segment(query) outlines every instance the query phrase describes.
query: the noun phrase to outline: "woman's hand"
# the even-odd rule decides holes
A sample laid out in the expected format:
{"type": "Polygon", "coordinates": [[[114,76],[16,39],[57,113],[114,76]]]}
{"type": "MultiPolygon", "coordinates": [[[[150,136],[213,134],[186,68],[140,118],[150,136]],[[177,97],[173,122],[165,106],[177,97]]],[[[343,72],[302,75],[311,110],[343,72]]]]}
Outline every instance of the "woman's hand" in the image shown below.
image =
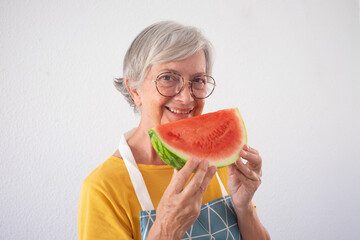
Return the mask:
{"type": "Polygon", "coordinates": [[[205,160],[201,161],[194,159],[190,159],[180,171],[175,171],[171,181],[159,203],[156,213],[156,219],[150,231],[147,239],[181,239],[189,227],[193,224],[200,214],[200,209],[204,193],[216,171],[216,167],[213,166],[209,168],[209,163],[205,160]],[[196,171],[186,187],[185,186],[191,175],[196,168],[196,171]]]}
{"type": "Polygon", "coordinates": [[[248,162],[245,164],[242,162],[241,158],[236,162],[228,167],[228,187],[235,209],[244,209],[248,208],[251,204],[252,199],[256,191],[261,183],[262,170],[262,160],[257,150],[251,148],[246,144],[243,149],[240,153],[240,156],[248,162]]]}
{"type": "Polygon", "coordinates": [[[251,148],[246,144],[240,154],[240,156],[248,162],[245,165],[240,158],[236,163],[235,163],[228,167],[228,187],[236,212],[239,229],[244,240],[251,239],[270,239],[270,235],[261,223],[251,202],[256,191],[261,183],[262,170],[262,160],[257,150],[251,148]]]}

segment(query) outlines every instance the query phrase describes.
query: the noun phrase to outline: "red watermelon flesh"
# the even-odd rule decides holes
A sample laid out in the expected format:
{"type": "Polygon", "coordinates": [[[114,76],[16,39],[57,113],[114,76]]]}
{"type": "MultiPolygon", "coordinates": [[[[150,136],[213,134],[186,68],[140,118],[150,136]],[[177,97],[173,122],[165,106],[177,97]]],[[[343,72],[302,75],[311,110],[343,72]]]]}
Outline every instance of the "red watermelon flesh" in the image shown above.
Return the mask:
{"type": "Polygon", "coordinates": [[[218,168],[226,166],[231,164],[240,158],[240,152],[247,141],[247,135],[244,123],[239,111],[237,108],[223,110],[173,122],[158,126],[149,130],[149,134],[154,148],[162,160],[171,166],[177,169],[182,168],[186,161],[192,158],[205,159],[209,161],[211,165],[217,166],[218,168]]]}

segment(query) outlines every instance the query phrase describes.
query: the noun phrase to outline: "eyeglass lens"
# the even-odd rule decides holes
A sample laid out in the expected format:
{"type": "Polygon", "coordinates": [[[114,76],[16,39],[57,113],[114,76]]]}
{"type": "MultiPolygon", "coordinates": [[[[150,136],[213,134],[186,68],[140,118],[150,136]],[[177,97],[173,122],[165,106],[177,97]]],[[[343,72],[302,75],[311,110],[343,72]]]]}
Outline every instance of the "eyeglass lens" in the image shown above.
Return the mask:
{"type": "MultiPolygon", "coordinates": [[[[184,82],[183,78],[179,75],[171,72],[167,72],[161,74],[157,77],[156,84],[157,89],[161,95],[171,97],[177,95],[183,88],[184,82]]],[[[193,96],[197,98],[205,98],[209,96],[213,92],[215,85],[215,80],[210,76],[204,75],[200,75],[192,79],[189,83],[193,96]]]]}

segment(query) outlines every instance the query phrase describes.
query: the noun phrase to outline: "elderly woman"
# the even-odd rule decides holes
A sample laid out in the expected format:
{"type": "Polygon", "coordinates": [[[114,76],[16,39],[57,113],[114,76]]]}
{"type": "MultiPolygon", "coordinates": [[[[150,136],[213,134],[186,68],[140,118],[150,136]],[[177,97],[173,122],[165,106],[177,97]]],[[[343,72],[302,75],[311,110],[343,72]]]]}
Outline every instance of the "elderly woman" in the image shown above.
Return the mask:
{"type": "Polygon", "coordinates": [[[122,93],[135,111],[140,111],[141,118],[138,127],[125,134],[122,138],[119,147],[114,154],[88,176],[82,186],[79,209],[78,228],[79,239],[193,239],[269,239],[269,235],[259,220],[252,199],[261,182],[261,169],[262,161],[258,151],[246,145],[240,154],[248,162],[244,164],[241,159],[230,166],[218,170],[205,159],[191,159],[181,170],[176,171],[162,161],[152,147],[148,134],[149,129],[158,125],[202,114],[206,98],[214,91],[216,81],[210,76],[213,62],[211,44],[196,28],[181,25],[174,22],[159,22],[144,29],[135,39],[128,50],[124,59],[124,78],[116,79],[115,85],[122,93]],[[216,217],[207,212],[213,212],[219,202],[226,211],[216,211],[216,217]],[[207,214],[200,214],[204,209],[207,214]],[[235,224],[231,225],[232,220],[235,224]]]}

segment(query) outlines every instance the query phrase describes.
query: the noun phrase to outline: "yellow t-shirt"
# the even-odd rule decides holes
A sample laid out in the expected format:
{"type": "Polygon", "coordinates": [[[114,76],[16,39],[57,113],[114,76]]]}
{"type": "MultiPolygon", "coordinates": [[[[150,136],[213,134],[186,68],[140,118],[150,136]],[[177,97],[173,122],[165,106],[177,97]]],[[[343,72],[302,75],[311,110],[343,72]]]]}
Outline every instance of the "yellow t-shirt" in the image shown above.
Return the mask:
{"type": "MultiPolygon", "coordinates": [[[[135,239],[141,239],[139,214],[142,209],[138,200],[131,181],[128,172],[122,159],[111,156],[88,176],[82,184],[78,216],[78,234],[80,240],[94,240],[135,239]]],[[[151,165],[137,164],[138,167],[143,177],[154,206],[156,209],[162,196],[170,181],[174,170],[170,166],[164,165],[151,165]]],[[[222,196],[219,184],[216,177],[213,177],[203,197],[203,205],[222,196]]],[[[218,173],[227,191],[227,168],[220,168],[218,173]]]]}

